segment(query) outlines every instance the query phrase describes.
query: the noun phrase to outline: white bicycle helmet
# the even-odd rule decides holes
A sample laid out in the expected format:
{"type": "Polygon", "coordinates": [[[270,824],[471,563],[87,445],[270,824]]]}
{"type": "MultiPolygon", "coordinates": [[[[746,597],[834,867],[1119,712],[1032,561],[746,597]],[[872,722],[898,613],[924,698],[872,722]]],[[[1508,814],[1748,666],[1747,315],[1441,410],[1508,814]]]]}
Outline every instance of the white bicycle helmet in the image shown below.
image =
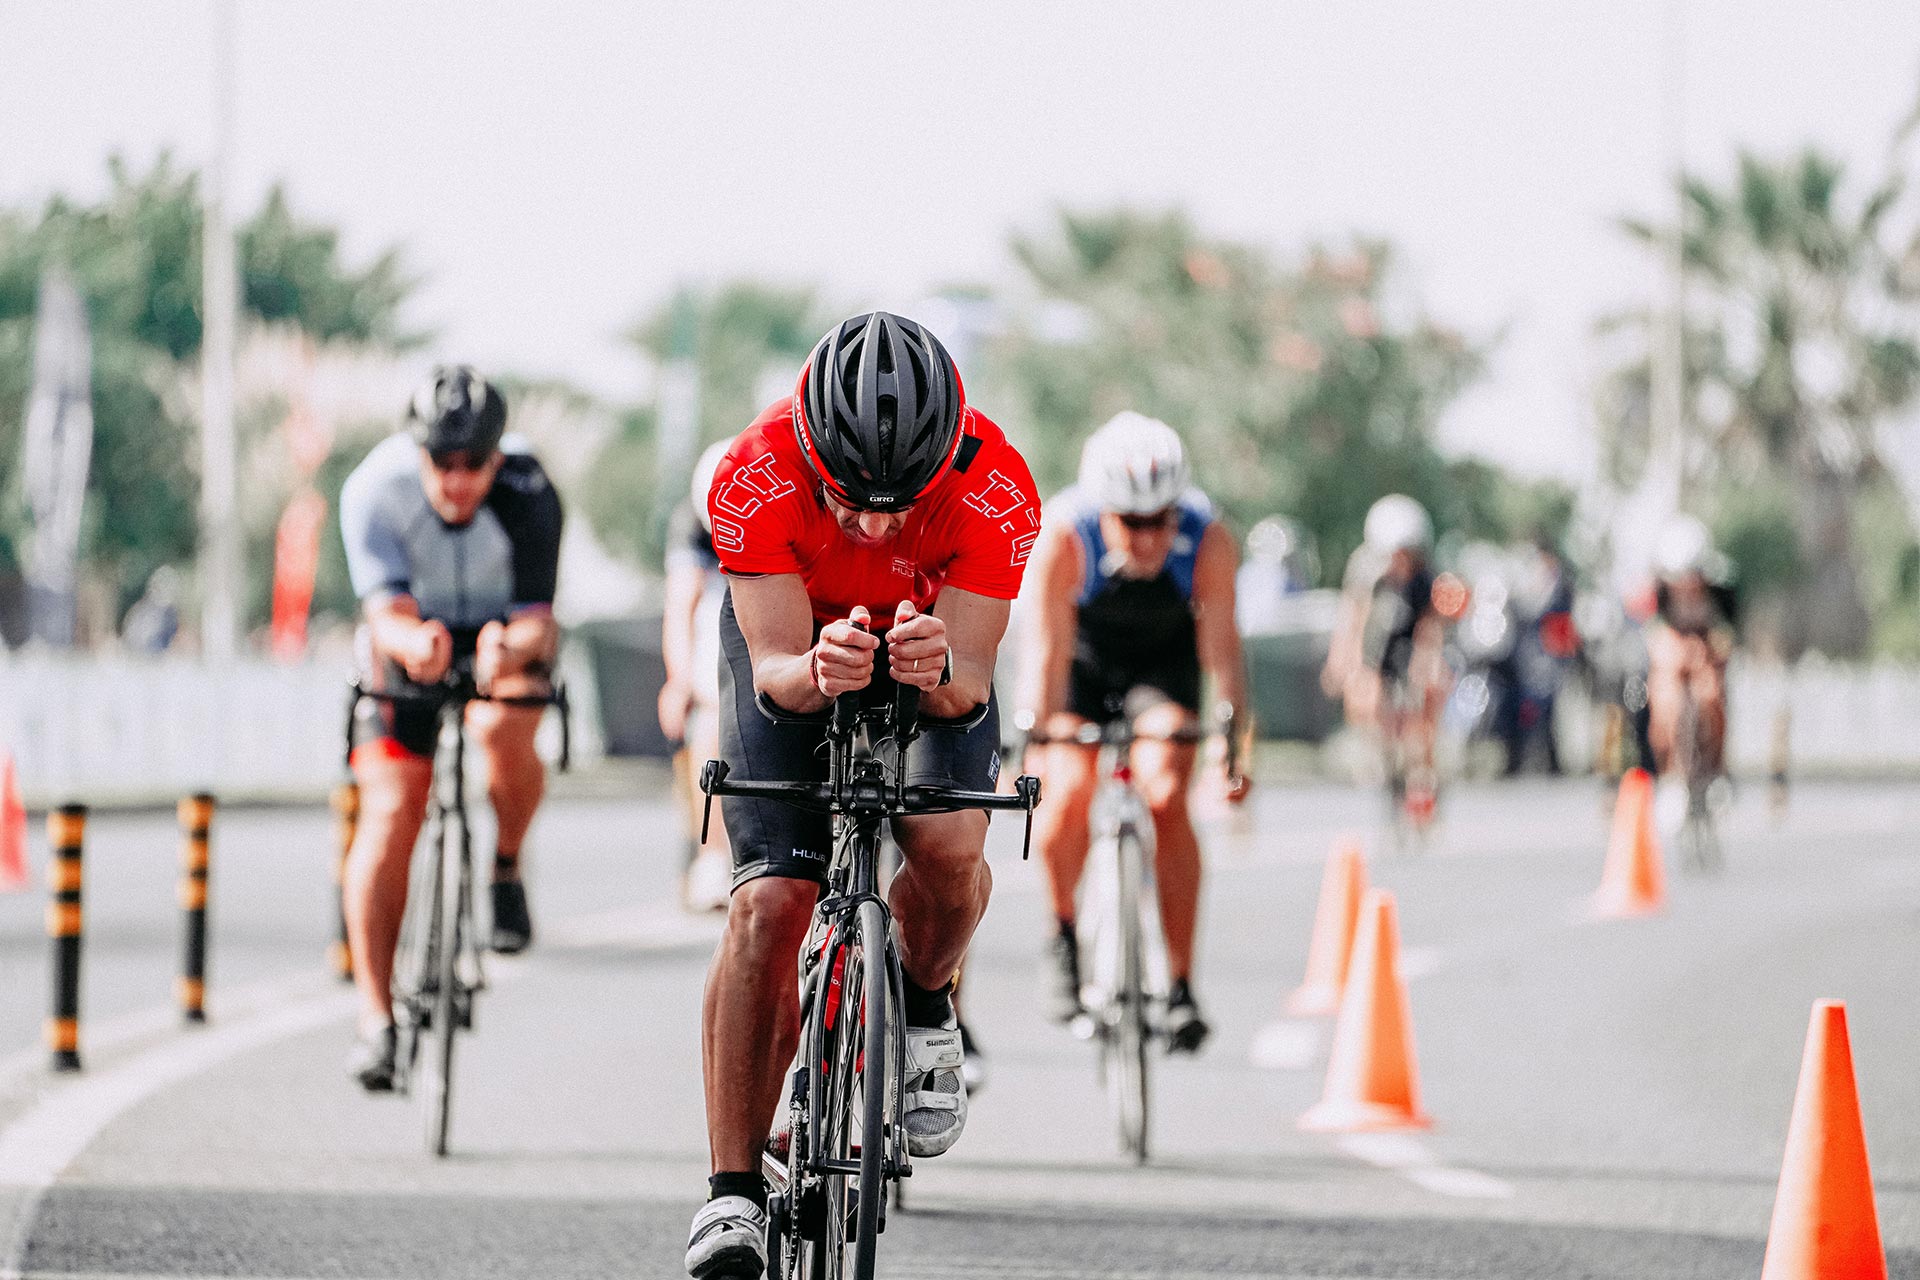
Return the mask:
{"type": "Polygon", "coordinates": [[[1376,501],[1369,510],[1364,523],[1364,541],[1368,548],[1378,554],[1389,555],[1399,550],[1430,549],[1433,539],[1433,526],[1427,512],[1419,502],[1403,494],[1390,494],[1376,501]]]}
{"type": "Polygon", "coordinates": [[[1702,521],[1690,515],[1681,514],[1671,518],[1662,526],[1655,548],[1654,565],[1661,577],[1674,578],[1693,572],[1707,573],[1714,559],[1712,536],[1702,521]]]}
{"type": "Polygon", "coordinates": [[[693,469],[690,490],[691,502],[699,524],[708,534],[712,533],[709,498],[717,468],[733,442],[729,440],[711,444],[700,456],[693,469]]]}
{"type": "Polygon", "coordinates": [[[1125,515],[1147,515],[1172,506],[1189,488],[1191,475],[1180,436],[1165,423],[1132,411],[1122,411],[1098,429],[1085,442],[1079,473],[1079,484],[1103,510],[1125,515]]]}

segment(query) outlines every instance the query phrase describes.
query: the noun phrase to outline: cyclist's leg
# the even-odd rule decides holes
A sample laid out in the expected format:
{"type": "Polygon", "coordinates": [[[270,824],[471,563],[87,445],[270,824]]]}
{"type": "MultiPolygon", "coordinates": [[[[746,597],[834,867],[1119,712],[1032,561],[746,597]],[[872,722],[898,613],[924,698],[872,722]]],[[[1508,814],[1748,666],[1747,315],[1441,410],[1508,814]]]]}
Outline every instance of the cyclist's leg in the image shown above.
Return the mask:
{"type": "MultiPolygon", "coordinates": [[[[512,879],[518,876],[517,860],[527,833],[545,792],[546,768],[534,747],[543,709],[475,701],[467,709],[467,724],[474,746],[487,759],[489,797],[498,822],[495,879],[512,879]]],[[[494,683],[494,693],[504,697],[539,696],[546,691],[544,677],[524,675],[500,676],[494,683]]]]}
{"type": "Polygon", "coordinates": [[[1703,767],[1709,777],[1716,777],[1724,772],[1724,748],[1726,725],[1725,686],[1725,666],[1709,654],[1694,670],[1691,678],[1694,697],[1696,701],[1703,767]]]}
{"type": "Polygon", "coordinates": [[[1669,628],[1657,626],[1647,636],[1648,665],[1647,682],[1648,741],[1653,753],[1652,771],[1657,774],[1666,774],[1674,757],[1674,738],[1684,692],[1685,658],[1683,638],[1669,628]]]}
{"type": "MultiPolygon", "coordinates": [[[[830,831],[827,817],[801,813],[770,802],[728,798],[722,802],[732,838],[733,890],[725,928],[708,975],[703,1006],[702,1047],[709,1137],[714,1174],[757,1179],[761,1155],[798,1037],[796,963],[828,863],[830,831]]],[[[806,781],[824,777],[820,727],[770,723],[755,708],[750,656],[729,607],[723,610],[720,630],[724,656],[719,711],[720,758],[729,763],[738,779],[806,781]]]]}
{"type": "MultiPolygon", "coordinates": [[[[1200,852],[1189,809],[1188,798],[1197,752],[1194,745],[1142,740],[1134,743],[1132,759],[1137,784],[1154,822],[1157,891],[1171,979],[1180,983],[1191,977],[1202,874],[1200,852]]],[[[1167,699],[1135,716],[1136,730],[1143,735],[1163,735],[1194,726],[1196,718],[1191,709],[1167,699]]]]}
{"type": "Polygon", "coordinates": [[[818,883],[769,872],[738,885],[731,898],[726,926],[708,975],[703,1002],[702,1058],[712,1170],[715,1174],[756,1172],[798,1039],[797,955],[810,927],[818,883]]]}
{"type": "Polygon", "coordinates": [[[351,950],[356,959],[354,979],[361,996],[363,1031],[391,1020],[391,985],[394,955],[407,898],[410,857],[424,818],[432,776],[432,753],[437,723],[432,712],[413,707],[396,711],[368,700],[362,703],[355,721],[352,769],[360,794],[360,817],[343,876],[343,904],[351,950]]]}
{"type": "MultiPolygon", "coordinates": [[[[1047,878],[1049,903],[1055,921],[1069,927],[1075,919],[1076,894],[1089,851],[1091,802],[1097,787],[1098,748],[1070,743],[1049,743],[1032,750],[1029,765],[1041,779],[1045,801],[1034,812],[1034,842],[1047,878]]],[[[1060,717],[1050,731],[1065,732],[1088,723],[1079,717],[1060,717]]]]}
{"type": "Polygon", "coordinates": [[[957,813],[918,815],[897,819],[893,830],[902,850],[904,860],[889,889],[889,903],[895,919],[902,965],[909,982],[928,990],[942,990],[950,985],[991,895],[992,877],[984,856],[987,816],[972,810],[957,813]]]}

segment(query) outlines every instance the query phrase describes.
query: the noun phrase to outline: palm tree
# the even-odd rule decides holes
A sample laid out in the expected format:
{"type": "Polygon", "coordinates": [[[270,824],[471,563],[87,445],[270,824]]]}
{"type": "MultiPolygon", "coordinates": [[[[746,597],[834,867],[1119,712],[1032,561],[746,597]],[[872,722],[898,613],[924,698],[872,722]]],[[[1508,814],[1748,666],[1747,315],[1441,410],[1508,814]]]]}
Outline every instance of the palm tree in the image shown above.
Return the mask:
{"type": "MultiPolygon", "coordinates": [[[[1801,573],[1782,623],[1780,641],[1789,657],[1814,647],[1836,656],[1864,653],[1872,630],[1854,558],[1852,524],[1856,501],[1879,467],[1876,436],[1882,424],[1920,399],[1920,349],[1913,324],[1912,292],[1903,285],[1889,217],[1901,194],[1898,179],[1889,179],[1858,203],[1842,198],[1842,164],[1812,149],[1777,163],[1743,152],[1733,182],[1724,189],[1695,178],[1683,179],[1683,254],[1688,274],[1684,341],[1690,445],[1686,457],[1689,492],[1772,479],[1790,491],[1801,573]]],[[[1614,377],[1615,454],[1632,454],[1632,439],[1643,431],[1647,359],[1643,348],[1614,377]]],[[[1670,242],[1673,229],[1628,219],[1624,229],[1651,249],[1670,242]]]]}

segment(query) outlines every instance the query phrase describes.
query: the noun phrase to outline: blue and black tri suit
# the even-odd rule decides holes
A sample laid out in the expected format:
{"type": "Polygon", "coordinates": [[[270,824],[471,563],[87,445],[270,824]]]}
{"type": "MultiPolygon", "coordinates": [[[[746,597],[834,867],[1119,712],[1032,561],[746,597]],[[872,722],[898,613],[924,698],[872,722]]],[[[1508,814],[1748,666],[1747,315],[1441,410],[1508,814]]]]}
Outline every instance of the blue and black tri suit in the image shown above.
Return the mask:
{"type": "Polygon", "coordinates": [[[1176,503],[1177,525],[1172,548],[1160,572],[1148,580],[1118,576],[1118,558],[1105,546],[1098,505],[1075,487],[1054,500],[1061,519],[1069,521],[1080,543],[1086,568],[1078,598],[1078,618],[1066,705],[1072,713],[1096,722],[1108,722],[1123,712],[1131,695],[1159,696],[1197,714],[1200,702],[1201,680],[1193,599],[1196,566],[1203,535],[1216,518],[1208,500],[1193,490],[1176,503]]]}

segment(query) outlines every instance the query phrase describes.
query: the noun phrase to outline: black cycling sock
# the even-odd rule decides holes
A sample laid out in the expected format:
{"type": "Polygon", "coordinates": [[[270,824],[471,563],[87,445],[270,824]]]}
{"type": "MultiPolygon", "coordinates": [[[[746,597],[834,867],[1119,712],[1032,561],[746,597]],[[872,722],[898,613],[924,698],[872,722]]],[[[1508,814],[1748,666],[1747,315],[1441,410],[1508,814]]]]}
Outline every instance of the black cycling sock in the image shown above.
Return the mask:
{"type": "Polygon", "coordinates": [[[496,881],[518,880],[519,855],[517,850],[510,852],[496,851],[493,876],[496,881]]]}
{"type": "Polygon", "coordinates": [[[1194,1003],[1187,977],[1172,979],[1169,987],[1168,998],[1169,1005],[1176,1005],[1194,1003]]]}
{"type": "Polygon", "coordinates": [[[720,1172],[710,1176],[710,1200],[731,1196],[747,1198],[764,1211],[767,1204],[767,1188],[762,1174],[758,1172],[720,1172]]]}
{"type": "Polygon", "coordinates": [[[921,1027],[941,1027],[953,1014],[951,981],[937,989],[932,990],[920,987],[910,978],[904,978],[903,1007],[908,1026],[921,1027]]]}
{"type": "Polygon", "coordinates": [[[1060,936],[1077,939],[1077,929],[1076,922],[1070,917],[1057,917],[1057,932],[1060,936]]]}

